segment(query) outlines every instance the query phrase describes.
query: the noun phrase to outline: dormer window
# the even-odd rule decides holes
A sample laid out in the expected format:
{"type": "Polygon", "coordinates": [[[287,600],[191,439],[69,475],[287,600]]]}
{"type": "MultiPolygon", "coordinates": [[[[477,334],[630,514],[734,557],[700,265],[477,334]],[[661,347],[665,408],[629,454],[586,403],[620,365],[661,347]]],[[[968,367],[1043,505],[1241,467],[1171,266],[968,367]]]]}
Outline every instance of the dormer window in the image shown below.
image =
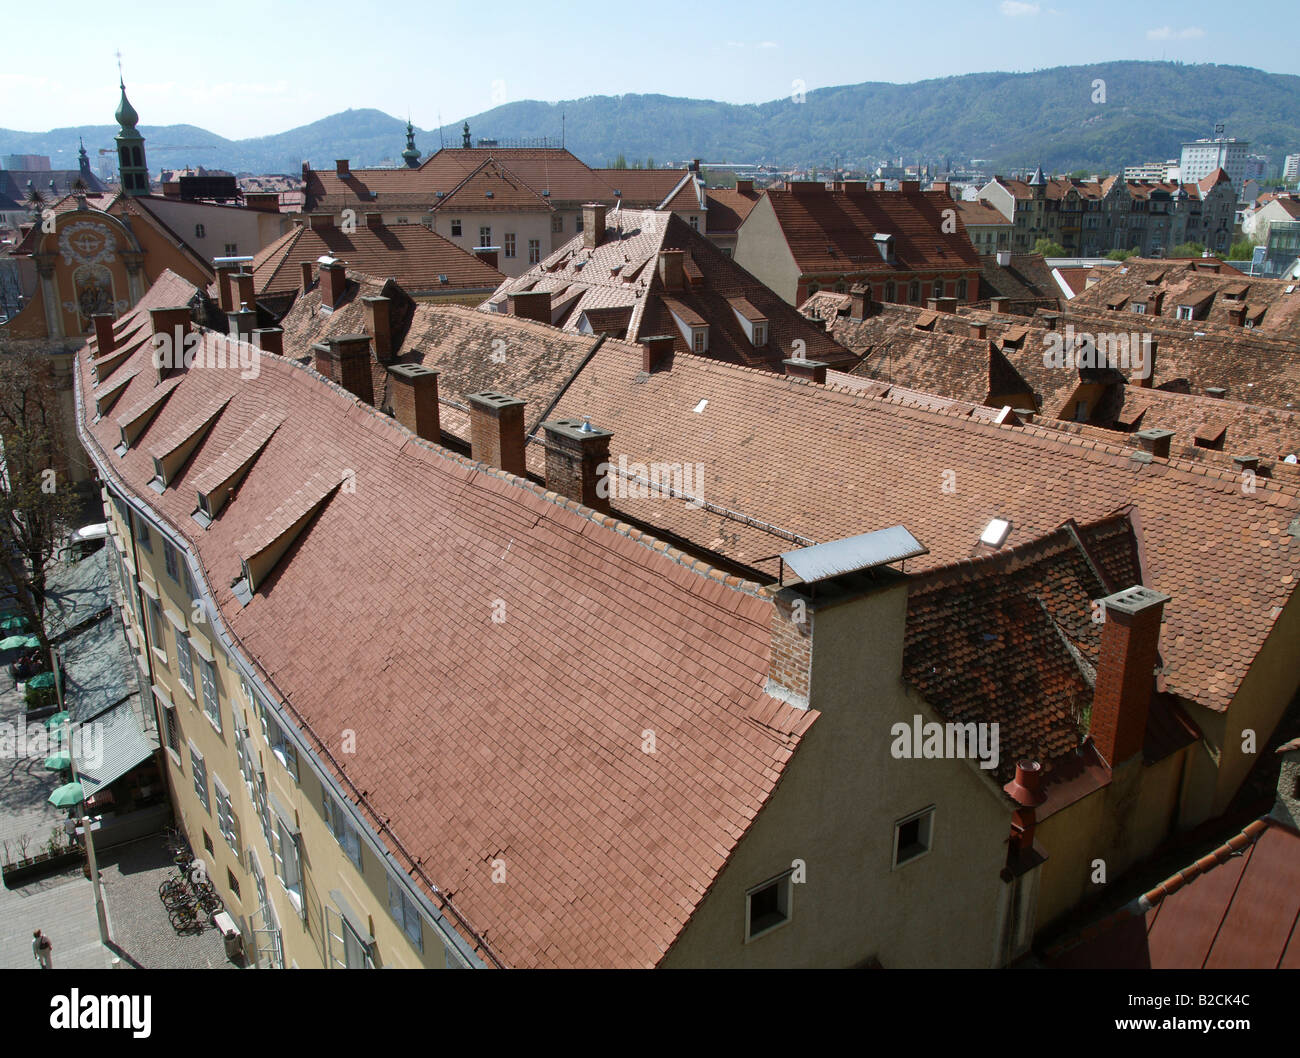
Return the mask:
{"type": "Polygon", "coordinates": [[[767,325],[762,323],[756,323],[753,329],[753,344],[757,347],[761,347],[767,344],[767,325]]]}
{"type": "Polygon", "coordinates": [[[708,327],[697,327],[692,329],[692,347],[694,352],[698,354],[702,354],[707,351],[708,343],[708,327]]]}

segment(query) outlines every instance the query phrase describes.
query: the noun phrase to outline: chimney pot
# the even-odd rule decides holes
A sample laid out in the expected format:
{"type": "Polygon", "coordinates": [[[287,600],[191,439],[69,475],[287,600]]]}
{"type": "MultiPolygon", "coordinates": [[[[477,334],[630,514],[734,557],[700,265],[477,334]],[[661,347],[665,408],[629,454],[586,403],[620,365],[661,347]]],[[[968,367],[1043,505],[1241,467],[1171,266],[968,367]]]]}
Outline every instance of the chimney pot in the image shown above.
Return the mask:
{"type": "Polygon", "coordinates": [[[321,263],[319,272],[322,304],[332,310],[339,307],[346,289],[346,269],[344,263],[337,261],[333,261],[329,263],[321,263]]]}
{"type": "Polygon", "coordinates": [[[1137,432],[1134,436],[1138,440],[1142,450],[1156,457],[1165,458],[1169,457],[1171,442],[1174,435],[1173,431],[1152,428],[1137,432]]]}
{"type": "Polygon", "coordinates": [[[526,405],[523,400],[491,391],[483,391],[467,395],[470,408],[471,456],[474,460],[486,463],[521,477],[526,475],[524,414],[526,405]]]}
{"type": "Polygon", "coordinates": [[[366,329],[372,339],[376,358],[380,363],[385,363],[392,359],[391,311],[393,306],[389,298],[382,296],[367,296],[362,299],[365,311],[366,329]]]}
{"type": "Polygon", "coordinates": [[[673,335],[655,335],[651,336],[642,336],[639,340],[642,347],[642,371],[647,374],[651,374],[668,366],[675,342],[673,335]]]}
{"type": "MultiPolygon", "coordinates": [[[[323,348],[331,370],[321,371],[366,404],[374,405],[372,366],[369,334],[349,334],[331,338],[323,348]]],[[[317,370],[320,371],[320,353],[322,346],[314,346],[317,351],[317,370]]]]}
{"type": "Polygon", "coordinates": [[[219,305],[222,312],[227,313],[234,309],[234,297],[231,280],[234,275],[242,270],[239,265],[229,264],[223,264],[216,267],[219,297],[219,305]]]}
{"type": "Polygon", "coordinates": [[[601,203],[584,203],[582,207],[583,227],[583,247],[590,249],[599,246],[603,241],[605,236],[607,207],[601,203]]]}
{"type": "Polygon", "coordinates": [[[228,333],[231,338],[240,341],[251,341],[257,320],[256,311],[248,307],[246,303],[241,303],[240,309],[227,313],[228,327],[228,333]]]}
{"type": "Polygon", "coordinates": [[[1091,734],[1097,750],[1112,769],[1142,750],[1158,657],[1159,636],[1164,605],[1170,597],[1143,586],[1135,586],[1103,599],[1104,616],[1091,715],[1091,734]]]}
{"type": "Polygon", "coordinates": [[[548,421],[542,424],[546,442],[546,485],[548,489],[603,513],[609,513],[609,449],[612,432],[591,426],[589,419],[548,421]],[[605,489],[599,488],[602,480],[606,482],[605,489]]]}
{"type": "Polygon", "coordinates": [[[283,347],[283,329],[276,327],[254,329],[252,333],[254,344],[263,351],[277,355],[282,355],[283,347]]]}
{"type": "Polygon", "coordinates": [[[441,442],[440,415],[438,392],[438,371],[419,364],[399,364],[388,368],[392,384],[392,399],[394,414],[400,423],[421,438],[436,443],[441,442]]]}
{"type": "Polygon", "coordinates": [[[824,362],[808,359],[790,358],[783,360],[785,373],[794,377],[803,378],[818,384],[825,384],[828,365],[824,362]]]}

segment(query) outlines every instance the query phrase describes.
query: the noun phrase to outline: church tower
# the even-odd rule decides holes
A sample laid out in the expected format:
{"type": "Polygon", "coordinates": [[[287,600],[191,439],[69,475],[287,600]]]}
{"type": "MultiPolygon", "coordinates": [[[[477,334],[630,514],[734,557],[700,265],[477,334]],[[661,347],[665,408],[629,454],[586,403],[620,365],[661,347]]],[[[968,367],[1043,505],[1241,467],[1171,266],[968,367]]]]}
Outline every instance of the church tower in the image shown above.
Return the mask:
{"type": "Polygon", "coordinates": [[[119,168],[120,188],[123,193],[134,196],[148,195],[150,188],[144,146],[144,137],[136,128],[139,117],[127,98],[124,83],[120,81],[121,98],[115,117],[121,129],[116,138],[119,168]]]}
{"type": "Polygon", "coordinates": [[[408,117],[408,123],[406,129],[407,147],[402,153],[405,164],[409,168],[418,168],[421,154],[415,147],[413,126],[408,117]]]}

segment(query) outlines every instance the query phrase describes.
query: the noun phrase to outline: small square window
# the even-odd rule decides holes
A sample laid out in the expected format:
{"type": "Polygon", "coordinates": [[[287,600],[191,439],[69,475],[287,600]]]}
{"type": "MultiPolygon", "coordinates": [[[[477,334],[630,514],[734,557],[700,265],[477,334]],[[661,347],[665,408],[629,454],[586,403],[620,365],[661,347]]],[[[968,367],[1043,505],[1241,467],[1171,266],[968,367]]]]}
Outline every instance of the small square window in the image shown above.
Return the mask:
{"type": "Polygon", "coordinates": [[[792,888],[792,872],[788,872],[750,890],[746,895],[746,941],[755,939],[785,924],[791,916],[792,910],[791,892],[792,888]]]}
{"type": "Polygon", "coordinates": [[[927,853],[932,846],[934,807],[932,806],[904,818],[895,823],[893,854],[893,867],[897,868],[927,853]]]}
{"type": "Polygon", "coordinates": [[[451,236],[457,238],[462,237],[462,228],[461,221],[457,219],[453,219],[451,222],[451,236]]]}

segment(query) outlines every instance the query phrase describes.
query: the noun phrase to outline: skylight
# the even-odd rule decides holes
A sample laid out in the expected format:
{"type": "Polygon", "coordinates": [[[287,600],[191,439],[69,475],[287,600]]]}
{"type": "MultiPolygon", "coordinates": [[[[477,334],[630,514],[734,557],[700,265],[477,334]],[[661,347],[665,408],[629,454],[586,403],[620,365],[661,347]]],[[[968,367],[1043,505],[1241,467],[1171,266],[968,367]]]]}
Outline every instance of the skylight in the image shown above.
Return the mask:
{"type": "Polygon", "coordinates": [[[1001,547],[1008,535],[1011,527],[1011,521],[1003,519],[995,518],[988,523],[980,537],[980,542],[994,548],[1001,547]]]}

